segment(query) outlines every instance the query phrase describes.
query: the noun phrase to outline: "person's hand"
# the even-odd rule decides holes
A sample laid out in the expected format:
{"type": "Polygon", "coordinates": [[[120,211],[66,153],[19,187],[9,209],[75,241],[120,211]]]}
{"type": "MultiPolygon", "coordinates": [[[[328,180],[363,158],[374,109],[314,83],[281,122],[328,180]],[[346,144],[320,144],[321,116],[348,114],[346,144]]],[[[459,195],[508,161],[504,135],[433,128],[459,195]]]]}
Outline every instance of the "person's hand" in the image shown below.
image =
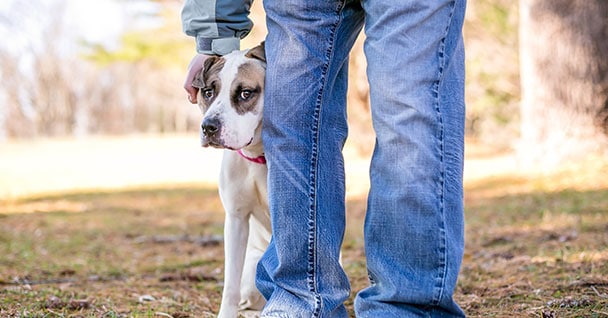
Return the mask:
{"type": "Polygon", "coordinates": [[[197,100],[198,88],[192,86],[193,81],[197,73],[201,71],[203,68],[204,61],[209,57],[209,55],[201,54],[197,54],[191,61],[188,67],[186,78],[184,84],[184,88],[188,94],[188,99],[192,104],[196,104],[197,100]]]}

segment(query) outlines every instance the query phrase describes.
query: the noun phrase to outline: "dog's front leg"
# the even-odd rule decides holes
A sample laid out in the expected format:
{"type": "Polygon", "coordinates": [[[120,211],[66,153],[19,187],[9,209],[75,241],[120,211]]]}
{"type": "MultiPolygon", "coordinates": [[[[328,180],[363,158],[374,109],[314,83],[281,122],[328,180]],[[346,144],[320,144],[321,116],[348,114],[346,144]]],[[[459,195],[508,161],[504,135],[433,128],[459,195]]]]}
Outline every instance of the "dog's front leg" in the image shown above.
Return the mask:
{"type": "Polygon", "coordinates": [[[238,307],[240,300],[240,286],[244,263],[246,252],[247,241],[249,233],[249,214],[244,215],[238,212],[232,213],[227,211],[224,229],[224,246],[225,260],[224,285],[221,305],[218,318],[235,318],[238,314],[238,307]]]}

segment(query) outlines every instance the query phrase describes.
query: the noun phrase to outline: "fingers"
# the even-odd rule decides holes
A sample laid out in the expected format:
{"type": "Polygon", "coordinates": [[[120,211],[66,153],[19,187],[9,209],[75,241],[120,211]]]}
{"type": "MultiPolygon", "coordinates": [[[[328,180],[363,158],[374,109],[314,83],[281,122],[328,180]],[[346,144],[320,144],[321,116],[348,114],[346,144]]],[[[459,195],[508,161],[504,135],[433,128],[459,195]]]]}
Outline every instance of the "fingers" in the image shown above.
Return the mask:
{"type": "Polygon", "coordinates": [[[190,103],[195,104],[197,103],[198,88],[192,86],[193,81],[197,73],[199,73],[203,68],[203,62],[210,56],[203,54],[196,54],[193,58],[189,64],[187,72],[185,81],[183,86],[186,91],[188,95],[187,96],[190,103]]]}
{"type": "Polygon", "coordinates": [[[196,105],[197,101],[198,89],[193,87],[187,83],[189,82],[187,80],[186,83],[184,86],[185,89],[187,93],[187,97],[189,102],[196,105]]]}

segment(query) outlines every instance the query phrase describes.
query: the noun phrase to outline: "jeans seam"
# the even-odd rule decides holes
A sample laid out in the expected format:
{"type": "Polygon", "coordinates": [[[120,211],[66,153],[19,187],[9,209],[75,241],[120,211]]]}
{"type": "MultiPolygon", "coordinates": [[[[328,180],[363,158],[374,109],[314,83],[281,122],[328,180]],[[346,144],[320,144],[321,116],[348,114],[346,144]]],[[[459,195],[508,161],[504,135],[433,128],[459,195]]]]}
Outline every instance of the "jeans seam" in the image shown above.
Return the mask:
{"type": "Polygon", "coordinates": [[[336,31],[342,21],[341,15],[344,5],[344,1],[339,1],[340,5],[337,6],[336,14],[338,18],[330,30],[329,43],[325,56],[327,61],[323,66],[320,80],[321,84],[317,97],[315,108],[313,114],[313,124],[311,128],[312,138],[311,168],[310,175],[310,190],[309,194],[310,198],[309,212],[308,259],[308,288],[313,293],[315,301],[311,317],[315,318],[321,316],[322,310],[322,299],[318,291],[318,283],[316,277],[317,257],[316,252],[317,238],[316,225],[317,203],[317,195],[318,159],[320,134],[321,112],[321,107],[331,61],[333,59],[336,31]]]}
{"type": "Polygon", "coordinates": [[[451,6],[447,26],[441,39],[438,51],[439,65],[437,79],[434,86],[435,99],[435,105],[438,121],[438,133],[440,168],[439,190],[440,194],[439,206],[440,216],[440,256],[437,283],[435,287],[435,292],[431,303],[436,306],[439,305],[443,297],[447,276],[447,254],[445,224],[445,206],[444,202],[445,190],[445,179],[444,136],[444,126],[442,114],[439,104],[439,87],[443,78],[444,67],[446,63],[445,50],[445,43],[452,21],[455,9],[455,1],[450,1],[451,6]]]}

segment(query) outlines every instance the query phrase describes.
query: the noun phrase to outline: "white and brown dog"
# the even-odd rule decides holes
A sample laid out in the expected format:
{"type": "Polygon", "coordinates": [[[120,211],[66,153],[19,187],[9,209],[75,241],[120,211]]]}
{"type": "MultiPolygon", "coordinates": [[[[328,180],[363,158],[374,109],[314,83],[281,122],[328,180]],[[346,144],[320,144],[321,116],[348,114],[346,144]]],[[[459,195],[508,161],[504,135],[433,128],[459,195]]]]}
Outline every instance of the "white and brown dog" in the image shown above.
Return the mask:
{"type": "Polygon", "coordinates": [[[257,263],[269,244],[271,233],[271,229],[267,197],[267,170],[261,136],[262,117],[264,98],[265,60],[264,43],[250,50],[236,51],[221,57],[211,57],[205,60],[203,69],[194,79],[193,86],[199,88],[198,103],[203,115],[201,126],[201,145],[225,149],[222,162],[219,181],[219,194],[225,210],[224,240],[225,260],[224,285],[221,305],[218,318],[236,318],[239,311],[248,311],[251,315],[263,308],[265,301],[255,286],[255,278],[257,263]]]}

